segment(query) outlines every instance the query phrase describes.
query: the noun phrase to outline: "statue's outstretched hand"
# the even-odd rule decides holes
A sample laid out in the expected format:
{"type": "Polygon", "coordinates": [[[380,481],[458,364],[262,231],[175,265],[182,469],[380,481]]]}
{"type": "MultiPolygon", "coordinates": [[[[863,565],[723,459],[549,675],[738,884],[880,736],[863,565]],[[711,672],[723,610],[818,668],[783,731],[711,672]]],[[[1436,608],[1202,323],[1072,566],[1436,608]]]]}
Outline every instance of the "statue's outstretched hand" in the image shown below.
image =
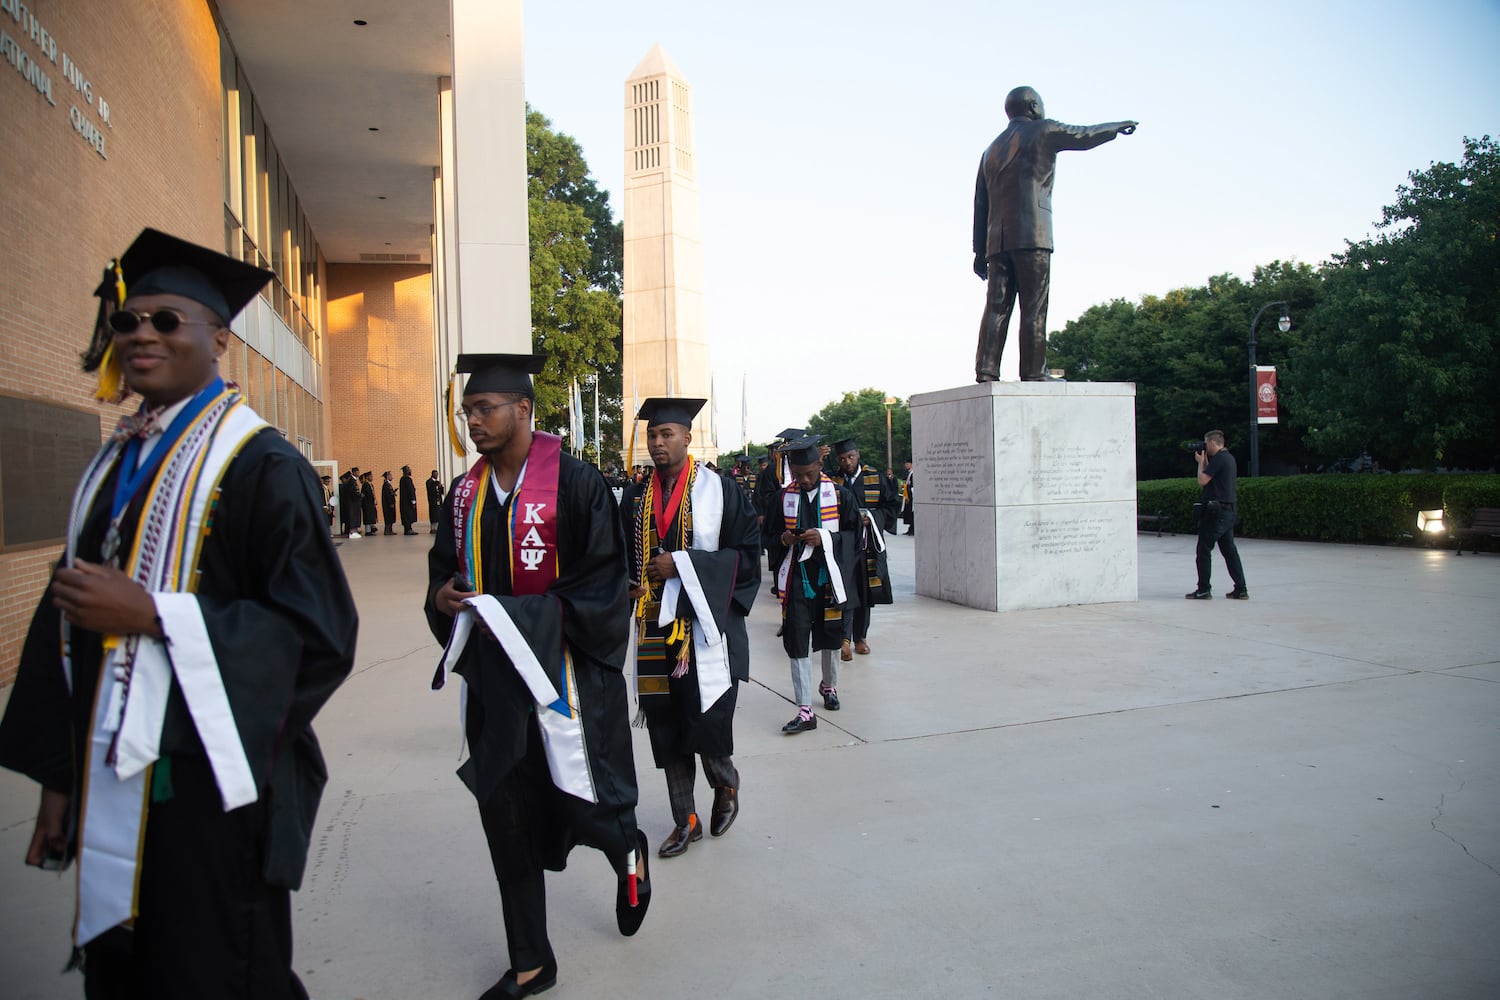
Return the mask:
{"type": "Polygon", "coordinates": [[[1134,121],[1128,121],[1123,123],[1118,130],[1118,134],[1125,135],[1130,135],[1134,133],[1137,127],[1138,123],[1134,121]]]}
{"type": "Polygon", "coordinates": [[[982,253],[976,253],[974,257],[973,268],[974,272],[979,278],[988,280],[988,269],[986,256],[982,253]]]}

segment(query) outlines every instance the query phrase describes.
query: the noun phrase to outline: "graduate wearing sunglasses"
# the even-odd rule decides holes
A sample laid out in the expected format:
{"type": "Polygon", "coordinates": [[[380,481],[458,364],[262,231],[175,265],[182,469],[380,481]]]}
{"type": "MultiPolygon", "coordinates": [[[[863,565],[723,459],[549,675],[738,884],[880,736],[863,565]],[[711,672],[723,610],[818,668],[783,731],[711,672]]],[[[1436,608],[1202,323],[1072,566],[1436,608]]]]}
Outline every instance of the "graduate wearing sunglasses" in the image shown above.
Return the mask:
{"type": "Polygon", "coordinates": [[[217,363],[230,341],[229,323],[271,278],[271,273],[148,228],[104,274],[98,323],[83,366],[99,376],[98,399],[117,402],[133,392],[143,400],[89,464],[74,499],[65,553],[33,617],[0,733],[0,764],[35,779],[43,791],[26,863],[62,868],[76,852],[80,867],[72,965],[83,967],[88,997],[218,998],[306,998],[292,968],[290,891],[299,886],[326,769],[309,723],[352,667],[356,612],[324,521],[322,488],[315,470],[220,377],[217,363]]]}

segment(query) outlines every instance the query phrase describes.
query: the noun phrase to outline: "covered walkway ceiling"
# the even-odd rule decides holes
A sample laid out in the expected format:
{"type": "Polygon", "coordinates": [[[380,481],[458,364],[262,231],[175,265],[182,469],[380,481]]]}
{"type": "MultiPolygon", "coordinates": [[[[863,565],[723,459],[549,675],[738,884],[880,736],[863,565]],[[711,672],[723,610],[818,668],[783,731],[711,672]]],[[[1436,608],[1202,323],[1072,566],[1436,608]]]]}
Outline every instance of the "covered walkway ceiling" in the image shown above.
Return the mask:
{"type": "Polygon", "coordinates": [[[433,170],[440,162],[438,78],[452,74],[449,0],[217,0],[218,10],[297,193],[328,261],[358,262],[368,254],[416,254],[429,263],[433,170]]]}

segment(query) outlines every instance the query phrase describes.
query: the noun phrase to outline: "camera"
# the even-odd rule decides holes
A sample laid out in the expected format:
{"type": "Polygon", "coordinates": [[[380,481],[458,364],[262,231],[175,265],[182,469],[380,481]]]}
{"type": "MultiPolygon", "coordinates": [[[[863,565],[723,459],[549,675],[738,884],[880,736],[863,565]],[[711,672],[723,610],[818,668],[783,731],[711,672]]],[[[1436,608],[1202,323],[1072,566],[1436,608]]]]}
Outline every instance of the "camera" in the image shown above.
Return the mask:
{"type": "Polygon", "coordinates": [[[1194,453],[1203,453],[1206,449],[1206,441],[1200,440],[1184,442],[1183,445],[1184,450],[1194,453]]]}

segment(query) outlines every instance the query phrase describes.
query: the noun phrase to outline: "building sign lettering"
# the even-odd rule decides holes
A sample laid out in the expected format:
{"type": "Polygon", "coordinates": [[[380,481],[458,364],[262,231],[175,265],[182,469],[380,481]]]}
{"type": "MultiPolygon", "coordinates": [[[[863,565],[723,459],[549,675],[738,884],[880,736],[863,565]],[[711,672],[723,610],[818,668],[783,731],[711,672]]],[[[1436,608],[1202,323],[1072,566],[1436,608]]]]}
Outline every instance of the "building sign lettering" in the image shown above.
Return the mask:
{"type": "Polygon", "coordinates": [[[82,97],[84,108],[70,102],[68,116],[73,131],[103,159],[107,159],[106,134],[87,112],[93,111],[104,128],[112,128],[110,106],[102,96],[96,97],[92,83],[84,71],[66,52],[60,49],[56,39],[21,0],[0,0],[0,15],[8,15],[17,29],[15,35],[7,28],[0,28],[0,55],[51,106],[56,107],[58,103],[49,66],[59,68],[62,80],[82,97]]]}

